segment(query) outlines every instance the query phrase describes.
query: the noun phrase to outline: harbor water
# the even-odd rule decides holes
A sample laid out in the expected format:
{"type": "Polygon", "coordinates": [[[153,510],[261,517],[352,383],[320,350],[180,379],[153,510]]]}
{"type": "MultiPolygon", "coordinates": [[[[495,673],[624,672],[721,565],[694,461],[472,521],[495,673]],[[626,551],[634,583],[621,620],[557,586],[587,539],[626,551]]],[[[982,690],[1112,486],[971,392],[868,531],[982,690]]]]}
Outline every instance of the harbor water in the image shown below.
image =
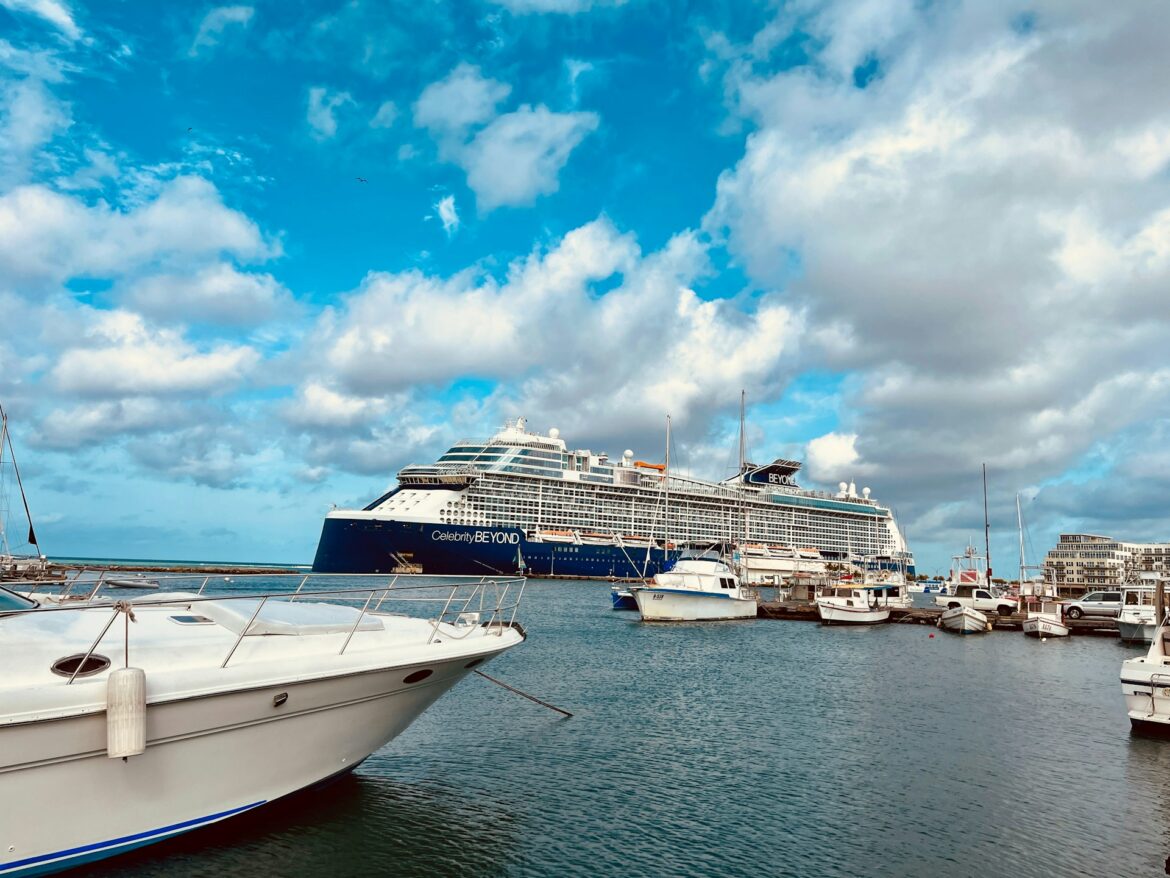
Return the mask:
{"type": "Polygon", "coordinates": [[[608,584],[531,581],[519,617],[529,630],[529,642],[486,667],[487,672],[576,714],[569,720],[476,677],[468,677],[401,736],[342,781],[204,831],[110,861],[85,873],[99,876],[348,875],[564,876],[629,875],[729,876],[1160,875],[1170,848],[1170,743],[1131,736],[1117,681],[1121,661],[1135,651],[1112,639],[1086,636],[1041,642],[1005,631],[960,639],[917,624],[828,629],[816,624],[781,620],[646,626],[635,613],[611,611],[608,584]]]}

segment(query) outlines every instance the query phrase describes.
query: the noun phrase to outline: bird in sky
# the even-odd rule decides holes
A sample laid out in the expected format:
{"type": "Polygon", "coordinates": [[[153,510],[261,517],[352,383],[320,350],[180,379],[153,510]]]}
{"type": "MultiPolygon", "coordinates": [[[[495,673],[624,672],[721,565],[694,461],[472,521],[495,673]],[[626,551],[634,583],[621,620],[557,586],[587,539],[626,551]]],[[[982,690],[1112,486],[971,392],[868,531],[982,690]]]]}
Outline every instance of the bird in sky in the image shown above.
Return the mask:
{"type": "Polygon", "coordinates": [[[366,183],[369,181],[365,178],[360,176],[355,178],[358,182],[362,183],[366,183]]]}

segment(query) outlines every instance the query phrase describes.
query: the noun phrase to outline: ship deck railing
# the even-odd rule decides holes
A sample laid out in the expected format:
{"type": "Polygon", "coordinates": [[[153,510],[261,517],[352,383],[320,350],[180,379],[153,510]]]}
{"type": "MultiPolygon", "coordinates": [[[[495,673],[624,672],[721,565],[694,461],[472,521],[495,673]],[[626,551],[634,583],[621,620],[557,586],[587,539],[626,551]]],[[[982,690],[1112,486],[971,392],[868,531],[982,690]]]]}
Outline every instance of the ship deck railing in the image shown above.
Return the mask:
{"type": "Polygon", "coordinates": [[[158,591],[120,587],[107,581],[103,570],[92,580],[79,575],[72,580],[28,580],[3,583],[11,591],[43,602],[37,607],[0,611],[0,617],[110,609],[109,619],[67,680],[72,683],[108,634],[118,617],[139,608],[180,607],[195,608],[202,603],[246,602],[251,614],[220,666],[226,668],[244,638],[262,633],[252,630],[268,604],[312,601],[357,609],[345,617],[354,619],[337,654],[343,655],[364,621],[375,616],[418,615],[417,604],[438,608],[437,612],[428,612],[424,618],[431,627],[428,644],[435,640],[444,624],[444,637],[451,638],[454,626],[468,634],[480,628],[499,634],[507,628],[524,629],[515,621],[527,579],[519,576],[441,576],[414,574],[391,574],[255,573],[235,574],[149,573],[149,579],[159,583],[158,591]],[[409,605],[415,613],[396,612],[409,605]]]}

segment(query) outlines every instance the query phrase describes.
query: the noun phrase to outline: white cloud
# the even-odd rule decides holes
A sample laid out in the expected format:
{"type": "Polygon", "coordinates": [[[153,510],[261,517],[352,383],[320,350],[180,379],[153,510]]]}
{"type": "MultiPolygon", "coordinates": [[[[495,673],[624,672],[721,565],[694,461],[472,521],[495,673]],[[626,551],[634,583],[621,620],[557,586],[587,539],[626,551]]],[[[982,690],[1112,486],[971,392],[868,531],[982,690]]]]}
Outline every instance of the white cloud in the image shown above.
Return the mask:
{"type": "Polygon", "coordinates": [[[385,400],[362,398],[341,393],[312,380],[300,389],[295,400],[284,406],[282,413],[286,421],[297,426],[322,431],[347,431],[357,426],[365,425],[384,415],[389,407],[385,400]]]}
{"type": "Polygon", "coordinates": [[[247,260],[268,258],[279,252],[248,217],[225,206],[216,188],[203,178],[186,176],[164,182],[156,198],[122,211],[100,201],[92,206],[39,185],[21,186],[0,196],[0,278],[60,281],[75,276],[117,277],[132,273],[145,265],[174,263],[185,266],[223,253],[247,260]]]}
{"type": "Polygon", "coordinates": [[[454,196],[448,195],[440,200],[434,207],[437,213],[445,231],[448,236],[452,236],[458,229],[460,225],[460,218],[457,211],[454,196]]]}
{"type": "Polygon", "coordinates": [[[852,477],[859,474],[857,466],[859,458],[856,448],[857,433],[846,434],[831,432],[810,441],[807,446],[807,470],[814,481],[829,483],[836,481],[847,481],[852,477]]]}
{"type": "Polygon", "coordinates": [[[513,112],[497,115],[497,106],[509,96],[511,86],[483,77],[479,69],[463,63],[443,79],[425,88],[414,108],[415,125],[427,129],[437,143],[440,157],[466,170],[468,186],[476,193],[478,206],[486,212],[503,205],[519,206],[531,204],[537,197],[557,191],[559,175],[571,153],[585,137],[599,126],[599,116],[590,112],[555,113],[543,105],[523,105],[513,112]]]}
{"type": "Polygon", "coordinates": [[[1004,490],[1057,477],[1121,431],[1164,422],[1170,394],[1160,340],[1170,327],[1164,292],[1170,282],[1170,94],[1158,84],[1170,22],[1156,3],[1106,8],[1086,3],[956,3],[930,10],[902,0],[789,6],[739,54],[723,46],[729,106],[756,122],[741,161],[721,177],[707,229],[725,237],[734,256],[758,285],[784,289],[791,303],[807,311],[809,364],[851,373],[838,430],[810,445],[810,471],[824,479],[836,465],[870,472],[880,497],[902,501],[928,541],[954,516],[937,510],[955,499],[957,473],[975,473],[986,460],[1004,490]],[[810,64],[771,72],[770,51],[797,29],[814,37],[810,64]],[[854,70],[875,63],[876,77],[863,89],[854,84],[854,70]]]}
{"type": "Polygon", "coordinates": [[[342,106],[357,105],[351,95],[344,91],[330,93],[326,87],[313,87],[309,90],[306,120],[312,130],[312,136],[318,140],[327,140],[336,136],[338,128],[336,113],[342,106]]]}
{"type": "Polygon", "coordinates": [[[515,14],[540,14],[547,13],[572,15],[590,10],[594,8],[615,7],[623,6],[629,0],[491,0],[507,8],[515,14]]]}
{"type": "Polygon", "coordinates": [[[200,24],[188,53],[189,57],[195,57],[218,46],[227,30],[231,27],[248,28],[255,11],[252,6],[234,5],[214,8],[205,15],[200,24]]]}
{"type": "Polygon", "coordinates": [[[463,152],[461,162],[468,175],[468,184],[475,192],[481,209],[490,210],[503,205],[530,205],[537,196],[557,192],[559,175],[573,149],[600,124],[597,115],[589,112],[555,113],[543,106],[534,107],[522,106],[517,111],[498,117],[474,138],[463,152]]]}
{"type": "Polygon", "coordinates": [[[145,314],[163,320],[181,319],[230,326],[245,326],[256,325],[273,318],[290,303],[291,299],[286,289],[272,275],[242,272],[225,263],[215,263],[190,274],[151,275],[133,283],[124,297],[124,303],[145,314]]]}
{"type": "Polygon", "coordinates": [[[371,119],[369,124],[371,128],[380,129],[392,128],[399,115],[398,109],[394,101],[387,101],[383,102],[379,107],[375,114],[371,119]]]}
{"type": "Polygon", "coordinates": [[[480,68],[462,62],[446,77],[427,86],[423,91],[414,106],[414,122],[416,126],[427,129],[442,147],[453,140],[456,146],[463,140],[470,129],[484,124],[495,116],[497,106],[511,93],[511,86],[482,76],[480,68]]]}
{"type": "Polygon", "coordinates": [[[30,175],[31,167],[40,149],[72,125],[70,106],[54,96],[41,79],[29,76],[18,80],[0,80],[0,183],[9,185],[25,181],[30,175]]]}
{"type": "Polygon", "coordinates": [[[250,347],[224,344],[202,353],[177,333],[169,330],[150,330],[139,315],[124,311],[93,312],[90,326],[80,344],[64,352],[48,374],[54,386],[62,392],[90,398],[179,395],[217,395],[236,388],[260,359],[258,353],[250,347]]]}
{"type": "Polygon", "coordinates": [[[0,0],[0,5],[16,12],[26,12],[40,17],[54,26],[67,38],[74,41],[81,37],[81,31],[75,22],[72,14],[67,5],[57,0],[0,0]]]}
{"type": "Polygon", "coordinates": [[[150,398],[132,398],[77,405],[66,409],[55,409],[42,419],[34,440],[41,447],[64,449],[101,445],[116,437],[173,429],[192,423],[199,416],[190,406],[174,401],[162,401],[150,398]]]}
{"type": "Polygon", "coordinates": [[[370,275],[356,293],[321,319],[309,345],[323,355],[309,358],[307,383],[324,385],[353,398],[373,400],[447,383],[468,375],[498,383],[488,418],[501,412],[540,414],[568,431],[628,443],[631,432],[658,434],[663,414],[670,411],[692,436],[708,429],[712,413],[725,407],[743,386],[753,393],[774,393],[790,375],[802,318],[771,296],[753,303],[702,300],[689,286],[709,271],[704,245],[691,233],[680,234],[659,252],[642,255],[633,239],[602,218],[572,231],[550,247],[511,263],[502,282],[469,270],[444,279],[417,272],[370,275]],[[599,296],[595,287],[602,282],[611,290],[599,296]]]}

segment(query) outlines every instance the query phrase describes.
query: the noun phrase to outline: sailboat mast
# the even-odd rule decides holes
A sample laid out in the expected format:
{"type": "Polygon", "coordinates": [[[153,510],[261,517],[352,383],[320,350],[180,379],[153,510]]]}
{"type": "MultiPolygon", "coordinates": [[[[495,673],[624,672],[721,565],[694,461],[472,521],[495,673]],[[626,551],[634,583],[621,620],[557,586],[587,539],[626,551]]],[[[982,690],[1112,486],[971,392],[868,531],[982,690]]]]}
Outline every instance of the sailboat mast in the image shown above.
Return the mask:
{"type": "Polygon", "coordinates": [[[1020,593],[1023,594],[1023,588],[1025,573],[1025,548],[1020,497],[1017,492],[1016,499],[1017,513],[1019,536],[1019,564],[1020,568],[1019,577],[1019,585],[1020,593]]]}
{"type": "Polygon", "coordinates": [[[664,561],[669,557],[669,489],[670,467],[671,423],[671,416],[666,414],[666,440],[665,463],[663,478],[665,497],[664,522],[664,537],[663,541],[664,561]]]}
{"type": "Polygon", "coordinates": [[[988,506],[987,483],[986,464],[984,463],[982,468],[983,470],[983,493],[985,517],[985,545],[986,577],[987,585],[990,586],[992,581],[992,572],[989,537],[990,527],[989,523],[988,506]]]}
{"type": "MultiPolygon", "coordinates": [[[[6,532],[5,521],[7,512],[6,503],[0,502],[0,555],[10,555],[6,532]]],[[[0,480],[2,480],[2,472],[5,442],[7,441],[7,417],[0,405],[0,480]]],[[[0,483],[0,490],[4,487],[0,483]]],[[[0,500],[4,499],[0,493],[0,500]]]]}

